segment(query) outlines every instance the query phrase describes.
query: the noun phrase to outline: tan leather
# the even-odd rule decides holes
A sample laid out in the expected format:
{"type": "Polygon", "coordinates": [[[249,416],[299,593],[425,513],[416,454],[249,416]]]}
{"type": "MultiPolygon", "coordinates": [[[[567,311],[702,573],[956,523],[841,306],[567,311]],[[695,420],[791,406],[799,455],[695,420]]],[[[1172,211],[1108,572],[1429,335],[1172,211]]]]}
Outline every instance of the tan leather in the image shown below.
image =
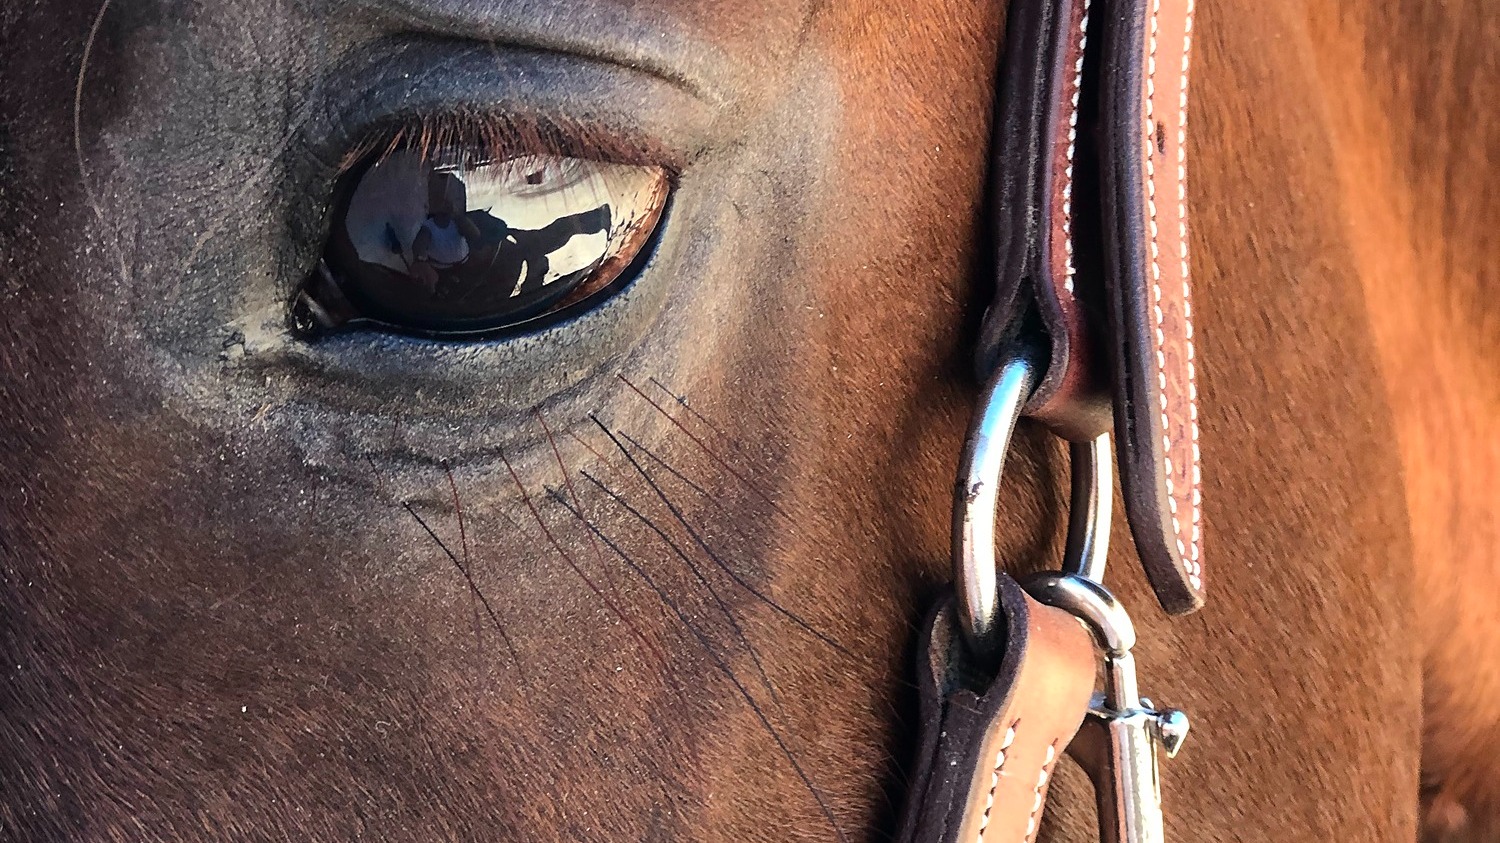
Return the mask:
{"type": "Polygon", "coordinates": [[[1113,12],[1106,20],[1100,151],[1103,168],[1104,244],[1116,363],[1115,429],[1127,514],[1142,562],[1163,607],[1173,613],[1192,611],[1202,605],[1204,582],[1195,357],[1189,284],[1186,175],[1187,85],[1191,51],[1192,0],[1132,0],[1109,4],[1113,12]]]}
{"type": "Polygon", "coordinates": [[[958,635],[950,603],[935,611],[924,634],[925,669],[921,671],[922,743],[901,838],[904,843],[1020,843],[1034,839],[1055,765],[1085,717],[1094,686],[1097,661],[1091,639],[1078,620],[1064,612],[1035,602],[1010,578],[1002,575],[1000,594],[1006,638],[997,673],[987,676],[958,635]]]}

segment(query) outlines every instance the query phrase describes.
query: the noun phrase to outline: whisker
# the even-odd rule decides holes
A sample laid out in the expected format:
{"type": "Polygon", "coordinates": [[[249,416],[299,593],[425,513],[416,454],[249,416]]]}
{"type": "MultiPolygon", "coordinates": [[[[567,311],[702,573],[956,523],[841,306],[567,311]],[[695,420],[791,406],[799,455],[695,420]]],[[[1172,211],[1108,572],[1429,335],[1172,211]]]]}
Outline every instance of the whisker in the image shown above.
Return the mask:
{"type": "Polygon", "coordinates": [[[569,436],[585,448],[603,464],[609,463],[606,457],[575,432],[569,430],[569,436]]]}
{"type": "Polygon", "coordinates": [[[407,501],[402,501],[401,505],[421,527],[451,561],[464,578],[471,592],[482,604],[496,630],[502,638],[523,680],[523,684],[529,685],[523,665],[512,640],[506,631],[496,612],[473,578],[468,569],[427,523],[407,501]]]}
{"type": "MultiPolygon", "coordinates": [[[[441,463],[447,478],[460,534],[462,555],[465,567],[472,568],[466,534],[465,517],[453,472],[446,458],[441,463]]],[[[480,621],[479,607],[476,596],[471,591],[471,604],[476,646],[476,656],[481,664],[483,663],[483,648],[482,625],[480,621]]]]}
{"type": "MultiPolygon", "coordinates": [[[[543,486],[548,496],[560,504],[571,514],[579,519],[588,530],[589,543],[594,548],[594,552],[597,556],[600,567],[607,571],[607,562],[604,562],[604,555],[603,550],[598,549],[598,530],[583,513],[582,506],[576,491],[570,489],[579,508],[573,508],[559,491],[549,486],[543,486]]],[[[657,654],[661,661],[659,674],[680,701],[687,706],[687,690],[675,671],[666,666],[666,658],[657,650],[657,654]]],[[[672,735],[661,728],[659,724],[652,720],[651,729],[652,735],[656,736],[666,745],[673,744],[672,735]]],[[[663,792],[666,793],[666,777],[658,766],[655,770],[663,788],[663,792]]],[[[657,597],[663,598],[667,595],[661,594],[660,589],[655,588],[655,583],[648,578],[645,583],[657,592],[657,597]]],[[[683,793],[688,792],[679,780],[672,778],[672,783],[683,793]]],[[[646,753],[641,756],[651,760],[651,754],[646,753]]],[[[563,468],[562,472],[567,475],[567,469],[563,468]]]]}
{"type": "Polygon", "coordinates": [[[466,532],[464,513],[451,467],[446,459],[441,462],[448,481],[455,510],[461,541],[462,555],[466,566],[470,560],[466,532]]]}
{"type": "Polygon", "coordinates": [[[364,455],[364,459],[370,467],[376,483],[376,488],[378,496],[389,500],[393,497],[388,494],[383,482],[380,470],[375,464],[372,456],[368,453],[364,455]]]}
{"type": "Polygon", "coordinates": [[[786,517],[787,514],[772,498],[732,466],[657,402],[641,390],[622,373],[618,373],[617,377],[639,396],[646,401],[709,456],[713,460],[779,513],[786,517]]]}
{"type": "Polygon", "coordinates": [[[499,451],[500,457],[522,497],[525,505],[548,540],[578,577],[582,580],[594,595],[617,616],[648,653],[659,661],[663,670],[668,669],[668,660],[641,632],[623,610],[598,587],[567,552],[553,534],[526,490],[512,464],[504,452],[499,451]]]}
{"type": "Polygon", "coordinates": [[[82,118],[84,89],[93,49],[99,36],[101,25],[113,0],[103,0],[93,20],[83,49],[75,85],[73,104],[73,134],[74,150],[81,183],[87,200],[101,222],[105,221],[106,216],[97,199],[84,159],[82,133],[82,118]]]}
{"type": "Polygon", "coordinates": [[[650,459],[684,484],[704,498],[712,505],[721,511],[728,512],[728,508],[721,502],[717,496],[711,494],[688,478],[658,455],[624,431],[620,431],[620,436],[637,449],[646,454],[650,459]]]}
{"type": "Polygon", "coordinates": [[[714,433],[716,437],[738,452],[742,458],[747,455],[734,438],[726,434],[705,416],[692,407],[685,396],[677,394],[654,376],[648,376],[648,382],[654,385],[661,391],[672,398],[680,407],[696,420],[714,433]]]}
{"type": "MultiPolygon", "coordinates": [[[[450,469],[448,477],[459,521],[460,531],[464,544],[465,559],[461,562],[447,545],[414,509],[409,502],[401,501],[400,505],[411,515],[460,572],[469,591],[476,630],[476,642],[481,642],[479,616],[479,606],[483,606],[492,624],[501,637],[525,686],[530,684],[523,662],[519,658],[518,652],[504,625],[473,577],[467,564],[468,551],[462,512],[455,483],[450,469]]],[[[371,455],[366,453],[364,457],[372,472],[376,485],[378,495],[389,500],[381,474],[371,455]]],[[[445,460],[444,468],[449,469],[445,460]]]]}
{"type": "MultiPolygon", "coordinates": [[[[666,592],[657,585],[656,581],[633,560],[625,556],[621,550],[608,540],[582,510],[580,502],[578,509],[568,502],[560,491],[549,486],[543,486],[549,498],[559,504],[582,523],[588,531],[592,539],[605,541],[615,553],[620,554],[657,596],[665,608],[670,601],[666,592]]],[[[666,667],[661,674],[662,678],[669,683],[673,692],[686,706],[689,698],[687,690],[676,671],[666,667]]],[[[665,743],[672,743],[669,733],[676,730],[669,730],[658,734],[665,743]]],[[[600,556],[600,563],[605,565],[601,551],[600,556]]],[[[574,500],[579,500],[575,491],[574,500]]],[[[682,785],[674,779],[674,784],[682,785]]]]}
{"type": "MultiPolygon", "coordinates": [[[[563,460],[555,437],[546,422],[540,410],[534,410],[534,414],[546,437],[560,472],[563,478],[565,486],[580,510],[582,506],[569,472],[563,460]]],[[[592,533],[588,533],[589,544],[598,563],[601,573],[609,583],[612,589],[618,592],[619,590],[609,573],[609,567],[605,562],[603,555],[592,533]]]]}
{"type": "Polygon", "coordinates": [[[758,719],[762,726],[773,739],[795,773],[809,792],[832,827],[839,843],[847,843],[847,838],[831,809],[786,742],[727,662],[715,651],[706,635],[691,621],[681,608],[655,581],[646,570],[637,563],[600,529],[559,497],[554,498],[566,508],[646,582],[668,608],[675,614],[682,625],[694,636],[722,674],[730,681],[758,719]]]}
{"type": "MultiPolygon", "coordinates": [[[[617,554],[623,555],[623,551],[613,545],[607,537],[603,536],[600,530],[589,517],[558,489],[550,486],[543,486],[549,500],[561,506],[571,515],[582,523],[596,539],[612,549],[617,554]]],[[[669,600],[666,592],[658,587],[654,579],[644,571],[636,571],[663,603],[669,600]]],[[[630,565],[634,569],[637,563],[631,560],[630,565]]]]}
{"type": "MultiPolygon", "coordinates": [[[[718,497],[697,484],[654,451],[623,430],[615,432],[626,441],[649,458],[672,476],[703,498],[716,510],[727,515],[731,513],[730,508],[718,497]]],[[[729,529],[743,538],[746,534],[734,518],[728,520],[729,529]]]]}
{"type": "Polygon", "coordinates": [[[735,635],[751,658],[762,681],[778,708],[781,704],[779,695],[765,670],[757,650],[750,641],[728,605],[703,575],[698,567],[680,546],[667,535],[661,528],[604,483],[585,470],[581,474],[658,536],[690,570],[696,579],[715,601],[735,635]]]}
{"type": "Polygon", "coordinates": [[[590,417],[626,458],[707,556],[740,586],[811,635],[849,658],[853,658],[853,654],[828,636],[815,628],[806,621],[757,589],[721,560],[688,521],[677,507],[613,432],[595,416],[590,417]]]}

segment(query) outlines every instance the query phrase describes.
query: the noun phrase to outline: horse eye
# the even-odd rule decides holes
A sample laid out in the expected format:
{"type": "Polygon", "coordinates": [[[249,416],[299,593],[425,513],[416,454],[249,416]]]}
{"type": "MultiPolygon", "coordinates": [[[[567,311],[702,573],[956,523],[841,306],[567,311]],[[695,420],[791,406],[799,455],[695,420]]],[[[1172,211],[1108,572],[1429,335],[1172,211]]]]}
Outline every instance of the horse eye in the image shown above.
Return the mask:
{"type": "Polygon", "coordinates": [[[628,283],[632,264],[641,256],[662,213],[669,191],[665,169],[548,155],[526,155],[499,161],[468,161],[461,152],[424,153],[402,147],[351,171],[341,183],[329,236],[318,270],[301,286],[293,306],[293,327],[306,334],[360,324],[437,337],[488,334],[523,325],[613,292],[628,283]]]}

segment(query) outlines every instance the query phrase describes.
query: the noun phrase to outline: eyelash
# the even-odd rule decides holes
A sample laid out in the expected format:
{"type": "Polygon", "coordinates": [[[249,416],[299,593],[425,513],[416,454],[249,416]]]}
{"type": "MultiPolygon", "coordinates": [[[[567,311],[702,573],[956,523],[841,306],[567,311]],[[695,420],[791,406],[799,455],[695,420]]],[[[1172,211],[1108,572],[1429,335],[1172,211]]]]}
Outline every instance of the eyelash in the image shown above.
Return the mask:
{"type": "Polygon", "coordinates": [[[399,118],[372,128],[342,156],[337,174],[342,177],[367,160],[384,157],[403,147],[425,156],[437,156],[448,150],[463,150],[468,157],[455,163],[469,165],[483,161],[501,161],[524,156],[555,156],[662,168],[673,183],[683,167],[677,155],[646,139],[621,137],[585,123],[529,114],[501,114],[460,110],[399,118]]]}

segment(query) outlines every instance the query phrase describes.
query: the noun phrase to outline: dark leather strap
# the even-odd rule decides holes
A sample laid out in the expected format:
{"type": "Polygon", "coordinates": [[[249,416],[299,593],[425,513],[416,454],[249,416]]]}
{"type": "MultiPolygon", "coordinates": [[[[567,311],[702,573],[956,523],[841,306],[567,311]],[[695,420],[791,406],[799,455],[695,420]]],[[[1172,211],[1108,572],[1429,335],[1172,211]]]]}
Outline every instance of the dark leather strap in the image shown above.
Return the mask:
{"type": "MultiPolygon", "coordinates": [[[[1188,279],[1184,146],[1192,0],[1011,0],[992,170],[998,285],[983,328],[978,363],[985,375],[1018,343],[1047,347],[1051,360],[1026,410],[1067,438],[1086,441],[1109,429],[1111,404],[1127,510],[1140,556],[1164,609],[1188,612],[1202,604],[1201,528],[1194,359],[1188,279]],[[1086,48],[1090,28],[1103,47],[1086,48]]],[[[1075,617],[1033,601],[1009,576],[999,576],[999,601],[1006,637],[997,662],[974,660],[956,630],[951,601],[935,611],[923,635],[920,677],[922,736],[900,839],[901,843],[1029,843],[1034,839],[1054,765],[1082,723],[1094,686],[1096,662],[1092,640],[1075,617]]]]}
{"type": "Polygon", "coordinates": [[[1188,77],[1193,0],[1113,0],[1106,23],[1101,119],[1105,261],[1116,372],[1115,430],[1126,509],[1139,555],[1163,608],[1172,613],[1190,612],[1203,602],[1202,527],[1195,359],[1189,283],[1185,155],[1188,77]]]}
{"type": "Polygon", "coordinates": [[[1084,720],[1095,680],[1096,660],[1092,640],[1079,622],[1065,612],[1034,602],[1009,576],[1001,576],[999,598],[1007,636],[996,673],[973,661],[959,634],[951,602],[941,605],[930,618],[922,640],[920,756],[913,772],[900,843],[1020,843],[1034,839],[1055,763],[1084,720]]]}
{"type": "Polygon", "coordinates": [[[1008,13],[1006,47],[1000,76],[991,172],[993,235],[996,247],[996,290],[982,329],[978,358],[983,374],[992,370],[999,356],[1021,333],[1041,327],[1050,353],[1050,363],[1026,407],[1026,415],[1043,421],[1067,439],[1089,440],[1111,429],[1108,371],[1099,355],[1108,350],[1097,345],[1106,325],[1097,265],[1080,269],[1079,262],[1088,258],[1075,248],[1075,234],[1091,225],[1076,213],[1098,203],[1074,201],[1078,179],[1089,185],[1088,170],[1078,166],[1080,148],[1087,148],[1089,138],[1079,135],[1081,111],[1086,105],[1081,92],[1090,0],[1013,0],[1008,13]]]}
{"type": "Polygon", "coordinates": [[[1025,411],[1072,441],[1087,441],[1114,426],[1127,514],[1142,561],[1164,609],[1176,613],[1195,610],[1203,601],[1201,500],[1193,336],[1188,279],[1184,143],[1192,0],[1011,0],[991,165],[997,288],[982,329],[978,361],[983,375],[1017,342],[1038,342],[1050,351],[1049,364],[1025,411]]]}

